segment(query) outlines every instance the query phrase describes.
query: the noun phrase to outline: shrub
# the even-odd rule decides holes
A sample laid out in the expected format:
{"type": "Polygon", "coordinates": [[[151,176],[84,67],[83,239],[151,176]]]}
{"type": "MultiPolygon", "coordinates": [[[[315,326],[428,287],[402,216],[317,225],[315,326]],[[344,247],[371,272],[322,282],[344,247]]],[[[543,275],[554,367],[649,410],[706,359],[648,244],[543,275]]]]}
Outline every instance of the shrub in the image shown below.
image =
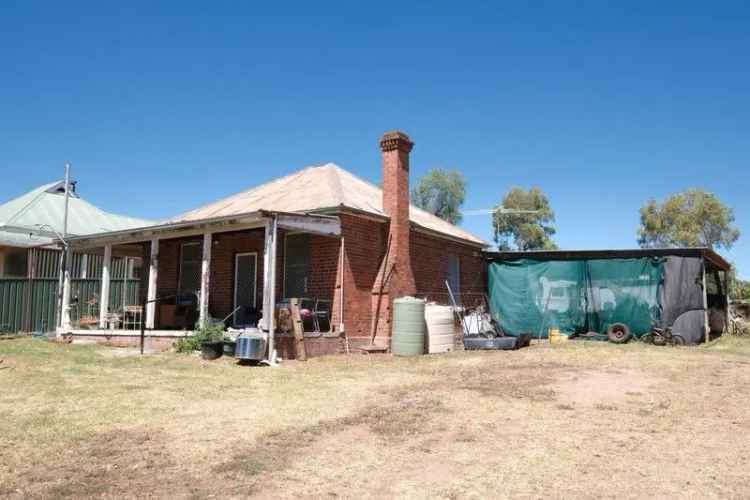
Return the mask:
{"type": "Polygon", "coordinates": [[[750,322],[739,319],[735,322],[734,334],[740,336],[750,336],[750,322]]]}
{"type": "Polygon", "coordinates": [[[180,339],[176,342],[175,347],[177,352],[191,352],[200,349],[202,343],[207,342],[221,341],[224,337],[224,326],[220,324],[218,325],[211,325],[196,329],[192,335],[180,339]]]}

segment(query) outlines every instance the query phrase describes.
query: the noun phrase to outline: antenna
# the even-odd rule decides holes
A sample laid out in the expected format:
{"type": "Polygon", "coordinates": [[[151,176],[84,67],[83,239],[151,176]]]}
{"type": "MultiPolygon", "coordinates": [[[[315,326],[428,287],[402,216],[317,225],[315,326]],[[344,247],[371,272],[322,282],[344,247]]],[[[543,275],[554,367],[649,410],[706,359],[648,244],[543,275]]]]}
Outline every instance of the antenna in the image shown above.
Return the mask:
{"type": "Polygon", "coordinates": [[[503,215],[530,214],[536,214],[540,212],[539,210],[530,210],[512,209],[504,207],[497,207],[490,209],[481,209],[469,210],[463,211],[463,215],[479,215],[492,214],[499,213],[503,215]]]}

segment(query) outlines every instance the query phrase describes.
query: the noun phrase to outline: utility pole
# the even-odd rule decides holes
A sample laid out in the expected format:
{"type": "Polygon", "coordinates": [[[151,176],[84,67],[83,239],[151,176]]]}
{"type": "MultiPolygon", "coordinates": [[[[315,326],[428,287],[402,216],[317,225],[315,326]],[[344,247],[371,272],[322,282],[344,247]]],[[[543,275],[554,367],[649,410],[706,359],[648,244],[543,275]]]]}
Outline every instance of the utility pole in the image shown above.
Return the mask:
{"type": "MultiPolygon", "coordinates": [[[[71,257],[68,244],[65,244],[61,252],[60,261],[59,285],[61,305],[61,316],[58,321],[59,327],[69,327],[70,317],[70,281],[71,257]]],[[[66,241],[68,233],[68,221],[70,190],[70,163],[66,162],[65,167],[64,196],[63,226],[62,231],[63,240],[66,241]]]]}

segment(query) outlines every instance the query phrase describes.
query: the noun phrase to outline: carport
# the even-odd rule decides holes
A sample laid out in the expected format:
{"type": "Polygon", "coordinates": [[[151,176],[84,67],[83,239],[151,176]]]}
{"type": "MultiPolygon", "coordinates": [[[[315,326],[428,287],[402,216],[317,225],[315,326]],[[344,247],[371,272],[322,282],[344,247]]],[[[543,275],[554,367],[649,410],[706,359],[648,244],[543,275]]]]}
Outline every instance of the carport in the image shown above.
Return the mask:
{"type": "Polygon", "coordinates": [[[498,319],[507,334],[516,336],[527,332],[546,337],[550,328],[557,328],[567,334],[594,332],[604,333],[610,324],[617,322],[626,323],[636,337],[649,332],[653,321],[657,321],[663,326],[669,326],[692,344],[703,342],[722,333],[728,323],[728,290],[727,281],[730,264],[710,248],[619,250],[498,252],[487,253],[490,306],[494,317],[498,319]]]}

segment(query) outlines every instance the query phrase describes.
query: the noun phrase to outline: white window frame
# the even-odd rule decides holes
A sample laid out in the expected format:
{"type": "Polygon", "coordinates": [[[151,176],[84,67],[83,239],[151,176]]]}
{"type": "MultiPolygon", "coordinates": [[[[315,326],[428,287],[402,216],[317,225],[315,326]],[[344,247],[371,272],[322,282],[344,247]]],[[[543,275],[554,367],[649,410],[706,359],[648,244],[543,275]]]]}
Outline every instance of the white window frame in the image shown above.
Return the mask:
{"type": "MultiPolygon", "coordinates": [[[[255,262],[254,269],[253,307],[257,309],[257,294],[258,284],[257,280],[258,274],[258,252],[241,252],[235,254],[234,261],[234,272],[233,295],[233,312],[237,307],[237,299],[238,267],[238,258],[244,256],[253,256],[255,262]]],[[[236,320],[236,314],[233,313],[233,324],[236,320]]]]}

